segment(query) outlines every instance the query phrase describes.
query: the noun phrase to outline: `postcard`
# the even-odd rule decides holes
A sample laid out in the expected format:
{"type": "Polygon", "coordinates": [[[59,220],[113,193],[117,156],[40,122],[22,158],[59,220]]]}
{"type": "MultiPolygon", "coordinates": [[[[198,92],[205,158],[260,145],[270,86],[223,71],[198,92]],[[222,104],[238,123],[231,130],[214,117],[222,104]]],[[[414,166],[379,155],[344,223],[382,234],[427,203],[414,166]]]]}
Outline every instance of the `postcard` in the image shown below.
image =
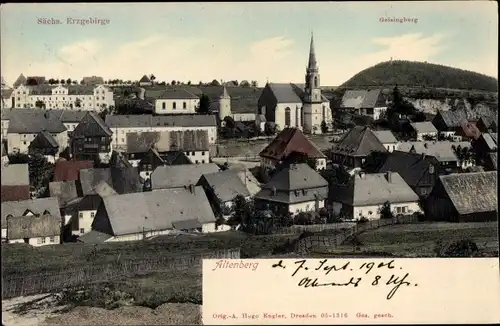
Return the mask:
{"type": "Polygon", "coordinates": [[[9,3],[0,5],[1,146],[1,205],[2,325],[148,325],[361,324],[500,323],[500,286],[498,208],[498,4],[491,1],[367,1],[321,2],[56,3],[9,3]]]}

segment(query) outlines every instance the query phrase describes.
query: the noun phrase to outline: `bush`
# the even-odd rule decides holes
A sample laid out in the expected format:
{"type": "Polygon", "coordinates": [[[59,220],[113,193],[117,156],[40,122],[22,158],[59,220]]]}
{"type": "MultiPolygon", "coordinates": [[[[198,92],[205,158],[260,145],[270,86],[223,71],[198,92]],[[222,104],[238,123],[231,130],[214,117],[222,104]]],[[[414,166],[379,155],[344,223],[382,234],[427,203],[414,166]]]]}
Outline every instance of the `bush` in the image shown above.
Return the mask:
{"type": "Polygon", "coordinates": [[[450,242],[443,243],[441,240],[436,243],[435,252],[438,257],[471,257],[476,256],[479,250],[476,243],[469,239],[462,240],[457,240],[450,242]]]}
{"type": "Polygon", "coordinates": [[[362,216],[358,221],[357,219],[357,223],[358,223],[360,224],[369,222],[369,221],[366,217],[362,216]]]}

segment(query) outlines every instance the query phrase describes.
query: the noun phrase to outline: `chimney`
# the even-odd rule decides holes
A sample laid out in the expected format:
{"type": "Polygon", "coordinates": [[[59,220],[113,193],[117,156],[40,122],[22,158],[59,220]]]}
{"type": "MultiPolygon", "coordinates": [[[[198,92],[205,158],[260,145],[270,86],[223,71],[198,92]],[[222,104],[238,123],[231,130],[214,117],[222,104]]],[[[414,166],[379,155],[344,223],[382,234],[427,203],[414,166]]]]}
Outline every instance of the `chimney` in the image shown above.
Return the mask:
{"type": "Polygon", "coordinates": [[[190,184],[189,187],[190,192],[193,194],[195,194],[195,186],[192,184],[190,184]]]}
{"type": "Polygon", "coordinates": [[[273,187],[272,190],[272,196],[275,196],[276,195],[276,191],[277,191],[275,187],[273,187]]]}
{"type": "Polygon", "coordinates": [[[389,172],[386,172],[386,178],[389,184],[390,183],[392,182],[392,175],[391,171],[387,171],[389,172]]]}

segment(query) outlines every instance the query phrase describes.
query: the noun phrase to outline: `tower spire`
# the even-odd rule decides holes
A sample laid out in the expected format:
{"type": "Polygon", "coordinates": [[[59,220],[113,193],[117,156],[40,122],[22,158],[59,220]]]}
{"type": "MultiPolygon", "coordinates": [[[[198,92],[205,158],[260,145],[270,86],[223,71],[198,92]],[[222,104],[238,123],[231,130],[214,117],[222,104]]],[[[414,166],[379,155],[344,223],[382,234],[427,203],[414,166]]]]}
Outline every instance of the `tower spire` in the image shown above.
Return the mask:
{"type": "Polygon", "coordinates": [[[314,41],[313,32],[311,32],[310,50],[309,55],[308,69],[312,69],[313,70],[317,69],[317,63],[316,58],[314,45],[314,41]]]}

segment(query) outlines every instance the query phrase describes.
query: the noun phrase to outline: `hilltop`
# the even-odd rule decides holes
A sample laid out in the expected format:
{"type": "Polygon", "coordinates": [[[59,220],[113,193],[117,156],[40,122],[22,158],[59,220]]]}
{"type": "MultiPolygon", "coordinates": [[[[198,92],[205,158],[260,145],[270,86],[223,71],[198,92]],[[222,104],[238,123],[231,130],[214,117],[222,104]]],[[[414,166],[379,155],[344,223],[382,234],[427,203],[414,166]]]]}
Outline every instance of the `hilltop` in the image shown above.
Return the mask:
{"type": "Polygon", "coordinates": [[[348,88],[378,86],[381,87],[390,87],[395,85],[412,87],[433,88],[494,92],[498,92],[498,82],[495,78],[474,72],[446,66],[422,62],[400,61],[390,61],[377,64],[358,73],[342,85],[341,88],[348,87],[348,88]]]}

